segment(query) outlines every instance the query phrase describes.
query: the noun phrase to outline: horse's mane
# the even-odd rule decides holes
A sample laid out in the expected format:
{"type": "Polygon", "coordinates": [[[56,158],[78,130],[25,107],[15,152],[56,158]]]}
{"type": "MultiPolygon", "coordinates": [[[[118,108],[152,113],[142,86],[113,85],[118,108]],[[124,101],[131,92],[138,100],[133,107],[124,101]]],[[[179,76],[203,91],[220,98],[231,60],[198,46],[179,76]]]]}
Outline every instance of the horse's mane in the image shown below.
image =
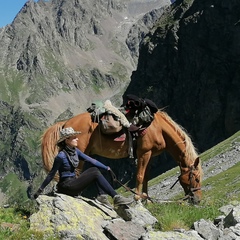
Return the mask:
{"type": "Polygon", "coordinates": [[[196,148],[195,148],[189,135],[187,134],[185,129],[174,121],[173,120],[166,112],[160,111],[160,113],[165,120],[171,125],[180,136],[183,141],[184,142],[186,147],[186,151],[185,153],[187,158],[194,161],[197,157],[198,156],[196,148]]]}
{"type": "MultiPolygon", "coordinates": [[[[158,111],[161,115],[175,130],[178,133],[185,144],[186,148],[185,151],[186,159],[189,159],[187,160],[192,161],[188,163],[191,164],[192,164],[198,156],[197,150],[194,145],[192,141],[190,136],[182,126],[178,124],[165,112],[161,110],[158,111]]],[[[199,164],[199,169],[201,177],[202,180],[202,171],[201,164],[199,164]]]]}

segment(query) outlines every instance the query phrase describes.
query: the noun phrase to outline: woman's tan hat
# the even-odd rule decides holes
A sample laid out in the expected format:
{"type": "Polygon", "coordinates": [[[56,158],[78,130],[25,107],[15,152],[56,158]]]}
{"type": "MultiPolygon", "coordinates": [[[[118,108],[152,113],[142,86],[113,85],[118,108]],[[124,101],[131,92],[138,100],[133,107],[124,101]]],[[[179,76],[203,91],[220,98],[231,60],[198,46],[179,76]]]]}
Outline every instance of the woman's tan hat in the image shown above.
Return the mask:
{"type": "Polygon", "coordinates": [[[60,138],[57,142],[57,144],[63,141],[69,137],[77,135],[81,133],[80,131],[76,131],[71,127],[67,127],[69,128],[65,128],[61,130],[60,131],[60,138]]]}

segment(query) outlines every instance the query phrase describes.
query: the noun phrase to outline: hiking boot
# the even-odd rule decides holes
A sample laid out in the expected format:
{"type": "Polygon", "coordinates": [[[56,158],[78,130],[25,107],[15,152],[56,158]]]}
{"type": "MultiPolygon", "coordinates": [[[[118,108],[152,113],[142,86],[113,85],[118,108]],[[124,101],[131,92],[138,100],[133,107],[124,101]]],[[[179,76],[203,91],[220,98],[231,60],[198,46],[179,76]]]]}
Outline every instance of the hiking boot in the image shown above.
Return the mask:
{"type": "Polygon", "coordinates": [[[128,205],[133,202],[133,199],[126,198],[120,195],[115,195],[113,199],[114,205],[116,207],[120,205],[128,205]]]}
{"type": "Polygon", "coordinates": [[[108,199],[107,195],[99,195],[95,200],[96,202],[110,209],[113,209],[113,207],[108,200],[108,199]]]}

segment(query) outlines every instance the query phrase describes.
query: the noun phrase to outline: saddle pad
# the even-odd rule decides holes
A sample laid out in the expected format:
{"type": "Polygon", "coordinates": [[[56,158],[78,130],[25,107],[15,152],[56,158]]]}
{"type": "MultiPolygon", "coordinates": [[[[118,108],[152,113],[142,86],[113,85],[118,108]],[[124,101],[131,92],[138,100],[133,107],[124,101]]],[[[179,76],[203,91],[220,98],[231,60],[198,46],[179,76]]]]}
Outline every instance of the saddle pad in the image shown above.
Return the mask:
{"type": "Polygon", "coordinates": [[[118,142],[121,141],[125,141],[126,139],[126,135],[124,132],[123,134],[113,140],[118,142]]]}

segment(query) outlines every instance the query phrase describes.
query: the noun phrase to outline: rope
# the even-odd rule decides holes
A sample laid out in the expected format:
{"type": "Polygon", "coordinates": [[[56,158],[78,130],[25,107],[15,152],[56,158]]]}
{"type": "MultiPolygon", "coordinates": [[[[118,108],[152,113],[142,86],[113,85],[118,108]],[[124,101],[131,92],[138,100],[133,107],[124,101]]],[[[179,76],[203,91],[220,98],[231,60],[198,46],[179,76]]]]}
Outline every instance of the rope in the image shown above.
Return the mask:
{"type": "Polygon", "coordinates": [[[118,183],[128,191],[129,191],[134,194],[139,196],[143,199],[146,200],[150,200],[153,204],[153,201],[148,195],[142,194],[137,193],[128,187],[123,184],[117,179],[115,174],[112,170],[111,168],[110,170],[111,176],[113,180],[114,181],[118,183]]]}
{"type": "Polygon", "coordinates": [[[179,180],[179,177],[175,182],[170,188],[171,189],[174,187],[179,180]]]}

